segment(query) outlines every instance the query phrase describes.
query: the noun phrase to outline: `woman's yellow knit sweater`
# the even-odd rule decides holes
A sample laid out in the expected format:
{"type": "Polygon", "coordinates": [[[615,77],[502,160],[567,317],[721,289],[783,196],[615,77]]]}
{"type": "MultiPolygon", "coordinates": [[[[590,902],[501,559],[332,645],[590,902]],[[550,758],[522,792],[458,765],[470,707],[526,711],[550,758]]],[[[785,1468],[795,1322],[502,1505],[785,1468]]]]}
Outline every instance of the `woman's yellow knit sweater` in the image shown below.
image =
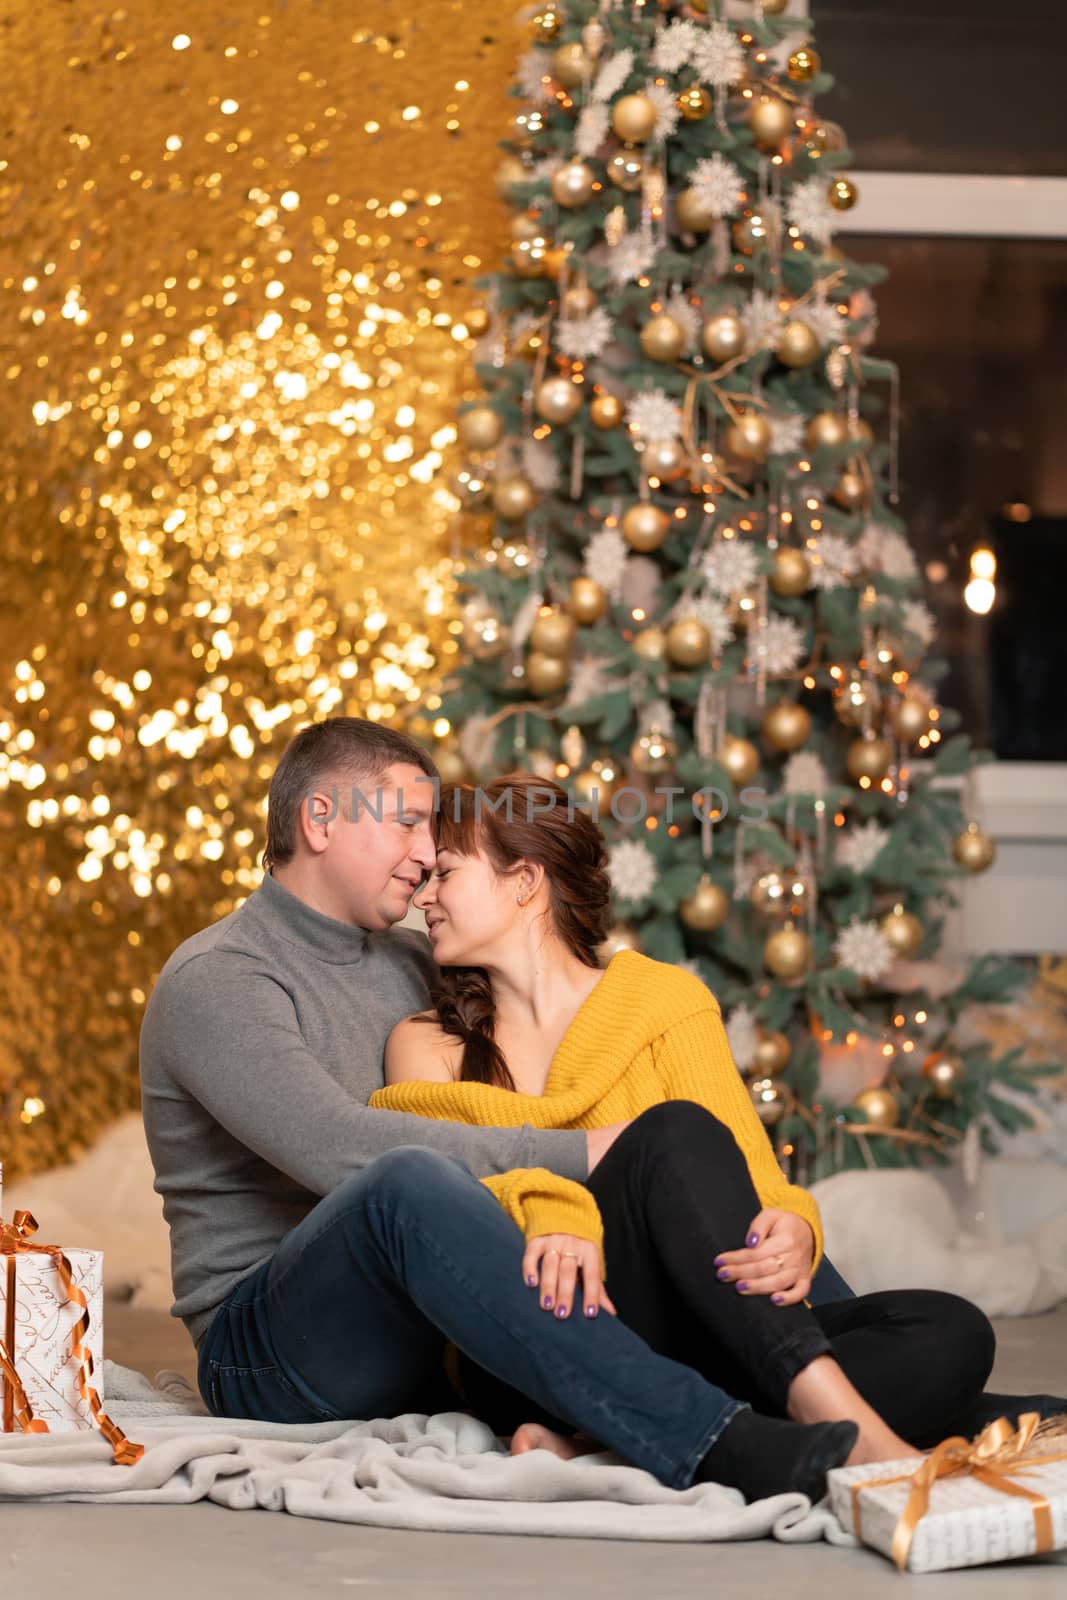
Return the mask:
{"type": "MultiPolygon", "coordinates": [[[[635,1118],[651,1106],[675,1099],[696,1102],[729,1126],[746,1160],[762,1205],[795,1212],[810,1224],[814,1235],[816,1265],[823,1249],[818,1207],[809,1192],[787,1183],[731,1056],[717,1000],[697,977],[681,968],[626,950],[616,954],[574,1017],[551,1062],[544,1093],[536,1097],[476,1082],[405,1081],[374,1092],[369,1103],[374,1107],[481,1126],[593,1129],[635,1118]]],[[[602,1225],[595,1199],[583,1185],[541,1169],[521,1169],[483,1180],[529,1239],[549,1233],[569,1233],[602,1244],[602,1225]]]]}

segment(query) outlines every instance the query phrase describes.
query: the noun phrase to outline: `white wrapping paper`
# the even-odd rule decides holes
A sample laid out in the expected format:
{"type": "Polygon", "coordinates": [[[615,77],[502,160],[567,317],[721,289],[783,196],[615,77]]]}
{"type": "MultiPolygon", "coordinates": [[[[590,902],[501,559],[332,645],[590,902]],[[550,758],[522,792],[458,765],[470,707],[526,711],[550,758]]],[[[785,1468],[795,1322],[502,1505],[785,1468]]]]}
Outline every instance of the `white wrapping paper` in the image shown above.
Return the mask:
{"type": "MultiPolygon", "coordinates": [[[[932,1486],[928,1510],[916,1527],[906,1566],[911,1573],[933,1572],[995,1563],[1037,1554],[1037,1535],[1032,1503],[1025,1499],[993,1488],[970,1475],[942,1478],[932,1486]]],[[[865,1543],[890,1557],[894,1531],[909,1497],[910,1482],[904,1481],[862,1491],[858,1496],[859,1526],[854,1522],[852,1485],[913,1471],[914,1460],[835,1469],[827,1476],[832,1509],[844,1528],[859,1535],[865,1543]]],[[[1026,1461],[1008,1471],[1010,1479],[1045,1497],[1050,1504],[1054,1550],[1067,1549],[1067,1459],[1038,1466],[1026,1461]]],[[[1048,1455],[1067,1450],[1067,1438],[1033,1446],[1035,1458],[1042,1447],[1048,1455]]]]}

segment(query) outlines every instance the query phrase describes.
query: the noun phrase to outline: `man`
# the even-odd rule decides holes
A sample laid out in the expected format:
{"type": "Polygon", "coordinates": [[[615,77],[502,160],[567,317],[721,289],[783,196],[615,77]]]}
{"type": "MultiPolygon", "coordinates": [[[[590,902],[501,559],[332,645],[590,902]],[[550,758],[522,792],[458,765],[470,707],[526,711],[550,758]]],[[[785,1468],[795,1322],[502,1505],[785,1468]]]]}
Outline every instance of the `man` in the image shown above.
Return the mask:
{"type": "Polygon", "coordinates": [[[610,1147],[620,1127],[587,1132],[475,1128],[368,1109],[368,1097],[381,1083],[385,1040],[397,1020],[427,1006],[434,966],[424,935],[394,928],[435,859],[432,826],[436,772],[427,754],[409,737],[360,719],[339,717],[307,727],[289,744],[270,783],[265,880],[239,910],[185,942],[166,963],[147,1007],[140,1045],[145,1128],[171,1237],[175,1307],[197,1345],[199,1387],[212,1413],[284,1422],[381,1416],[457,1405],[442,1372],[446,1343],[526,1395],[543,1414],[561,1418],[675,1488],[710,1479],[737,1485],[751,1498],[792,1488],[819,1495],[827,1468],[844,1460],[856,1435],[853,1423],[796,1424],[760,1417],[688,1368],[658,1355],[615,1318],[553,1320],[521,1279],[523,1236],[478,1179],[518,1167],[542,1166],[582,1182],[610,1147]]]}

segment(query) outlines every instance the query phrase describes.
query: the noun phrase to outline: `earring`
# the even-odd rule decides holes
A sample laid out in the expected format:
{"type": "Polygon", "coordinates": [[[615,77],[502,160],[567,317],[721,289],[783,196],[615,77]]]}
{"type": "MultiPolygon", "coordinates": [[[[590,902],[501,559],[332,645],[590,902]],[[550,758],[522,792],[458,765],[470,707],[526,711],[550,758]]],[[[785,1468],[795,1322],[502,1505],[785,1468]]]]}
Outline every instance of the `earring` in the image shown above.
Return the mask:
{"type": "Polygon", "coordinates": [[[517,895],[516,898],[516,903],[521,906],[525,904],[526,899],[526,895],[517,895]]]}

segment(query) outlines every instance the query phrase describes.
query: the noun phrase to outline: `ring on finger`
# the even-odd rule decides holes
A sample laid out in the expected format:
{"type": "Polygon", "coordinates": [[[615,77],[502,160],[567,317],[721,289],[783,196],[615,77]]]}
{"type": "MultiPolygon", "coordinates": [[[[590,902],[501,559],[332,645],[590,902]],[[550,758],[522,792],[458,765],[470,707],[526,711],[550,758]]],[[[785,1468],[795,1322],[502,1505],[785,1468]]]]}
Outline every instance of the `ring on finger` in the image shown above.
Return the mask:
{"type": "Polygon", "coordinates": [[[560,1252],[562,1258],[578,1259],[577,1254],[573,1252],[565,1251],[560,1252]]]}
{"type": "Polygon", "coordinates": [[[782,1255],[776,1255],[776,1260],[779,1271],[784,1270],[784,1263],[782,1255]]]}

